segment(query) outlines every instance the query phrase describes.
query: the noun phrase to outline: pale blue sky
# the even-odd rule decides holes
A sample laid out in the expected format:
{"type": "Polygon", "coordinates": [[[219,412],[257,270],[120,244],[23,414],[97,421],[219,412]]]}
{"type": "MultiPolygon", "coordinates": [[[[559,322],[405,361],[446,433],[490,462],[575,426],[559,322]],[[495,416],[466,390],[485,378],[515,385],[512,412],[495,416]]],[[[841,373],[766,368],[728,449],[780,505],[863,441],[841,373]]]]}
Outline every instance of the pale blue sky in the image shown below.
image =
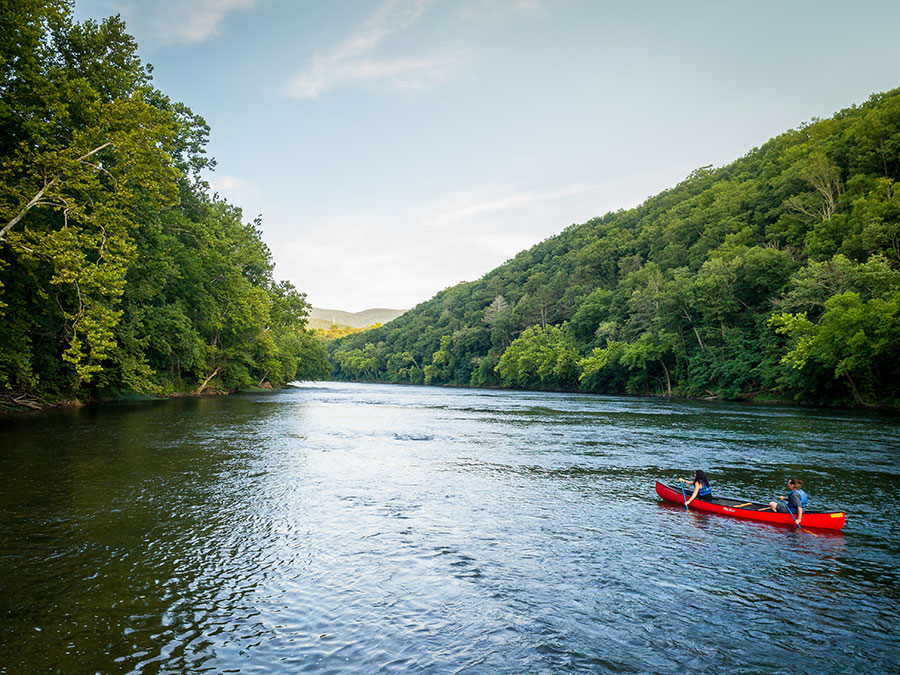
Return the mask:
{"type": "Polygon", "coordinates": [[[264,238],[276,260],[276,276],[293,282],[315,306],[356,311],[370,307],[408,308],[459,281],[476,279],[517,253],[573,224],[638,202],[677,183],[698,166],[726,164],[784,130],[866,100],[871,93],[900,86],[900,2],[833,2],[828,0],[613,2],[586,0],[76,0],[77,19],[121,13],[140,45],[143,59],[155,66],[155,85],[206,118],[212,128],[209,151],[220,163],[209,181],[249,219],[262,213],[264,238]]]}

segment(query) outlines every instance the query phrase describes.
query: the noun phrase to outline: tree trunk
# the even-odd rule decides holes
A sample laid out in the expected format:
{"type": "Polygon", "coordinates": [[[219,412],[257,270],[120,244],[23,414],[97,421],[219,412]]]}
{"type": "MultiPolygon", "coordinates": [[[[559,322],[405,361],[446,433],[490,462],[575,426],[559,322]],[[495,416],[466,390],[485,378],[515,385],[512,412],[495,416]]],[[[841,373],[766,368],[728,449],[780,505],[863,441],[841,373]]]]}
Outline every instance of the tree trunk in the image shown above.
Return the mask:
{"type": "Polygon", "coordinates": [[[664,370],[666,377],[667,393],[668,397],[672,397],[672,390],[670,376],[669,372],[663,360],[660,361],[660,362],[664,370]]]}
{"type": "Polygon", "coordinates": [[[203,392],[203,391],[207,386],[210,381],[217,375],[222,366],[218,367],[212,372],[195,392],[195,394],[199,394],[203,392]]]}
{"type": "Polygon", "coordinates": [[[850,375],[847,375],[847,378],[851,386],[854,397],[858,404],[865,407],[873,407],[862,398],[855,383],[853,379],[850,375]]]}

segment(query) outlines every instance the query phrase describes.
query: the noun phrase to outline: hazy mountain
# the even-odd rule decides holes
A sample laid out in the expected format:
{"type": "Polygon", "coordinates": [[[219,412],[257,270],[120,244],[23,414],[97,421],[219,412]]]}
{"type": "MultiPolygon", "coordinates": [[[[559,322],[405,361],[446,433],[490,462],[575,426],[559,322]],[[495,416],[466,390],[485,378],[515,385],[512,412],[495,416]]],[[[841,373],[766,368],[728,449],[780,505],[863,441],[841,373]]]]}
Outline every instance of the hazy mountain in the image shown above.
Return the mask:
{"type": "Polygon", "coordinates": [[[325,329],[332,325],[346,326],[353,328],[364,328],[378,323],[385,324],[403,314],[408,310],[373,308],[354,313],[339,310],[311,307],[309,327],[325,329]]]}

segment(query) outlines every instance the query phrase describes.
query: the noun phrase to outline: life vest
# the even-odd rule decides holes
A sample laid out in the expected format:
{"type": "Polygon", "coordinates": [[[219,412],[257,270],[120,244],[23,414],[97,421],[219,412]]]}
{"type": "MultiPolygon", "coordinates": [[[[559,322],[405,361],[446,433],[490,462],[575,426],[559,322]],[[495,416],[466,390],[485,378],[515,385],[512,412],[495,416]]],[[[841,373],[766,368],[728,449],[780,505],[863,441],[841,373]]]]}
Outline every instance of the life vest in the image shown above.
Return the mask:
{"type": "Polygon", "coordinates": [[[701,486],[698,492],[697,497],[712,497],[712,490],[710,484],[703,484],[701,481],[701,486]]]}
{"type": "Polygon", "coordinates": [[[807,493],[801,489],[796,489],[790,491],[787,496],[786,501],[789,507],[791,504],[791,499],[792,495],[796,493],[799,497],[801,502],[801,508],[806,508],[808,498],[807,493]]]}

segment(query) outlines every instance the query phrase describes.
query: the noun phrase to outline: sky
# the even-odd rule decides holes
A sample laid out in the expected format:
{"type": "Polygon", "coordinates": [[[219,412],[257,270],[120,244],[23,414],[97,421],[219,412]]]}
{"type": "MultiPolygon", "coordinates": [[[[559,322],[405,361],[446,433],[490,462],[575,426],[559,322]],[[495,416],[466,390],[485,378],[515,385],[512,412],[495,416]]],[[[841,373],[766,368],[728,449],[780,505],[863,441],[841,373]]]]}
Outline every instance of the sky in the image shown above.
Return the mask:
{"type": "Polygon", "coordinates": [[[731,1],[479,0],[75,0],[77,20],[120,14],[137,40],[141,57],[154,67],[154,85],[205,118],[211,127],[208,152],[219,164],[207,177],[213,190],[242,209],[246,222],[261,214],[263,238],[273,254],[276,278],[290,280],[316,307],[354,311],[375,307],[407,309],[460,282],[475,280],[520,252],[575,223],[634,205],[680,181],[699,166],[728,164],[777,134],[867,100],[872,93],[900,87],[900,1],[777,0],[731,1]]]}

